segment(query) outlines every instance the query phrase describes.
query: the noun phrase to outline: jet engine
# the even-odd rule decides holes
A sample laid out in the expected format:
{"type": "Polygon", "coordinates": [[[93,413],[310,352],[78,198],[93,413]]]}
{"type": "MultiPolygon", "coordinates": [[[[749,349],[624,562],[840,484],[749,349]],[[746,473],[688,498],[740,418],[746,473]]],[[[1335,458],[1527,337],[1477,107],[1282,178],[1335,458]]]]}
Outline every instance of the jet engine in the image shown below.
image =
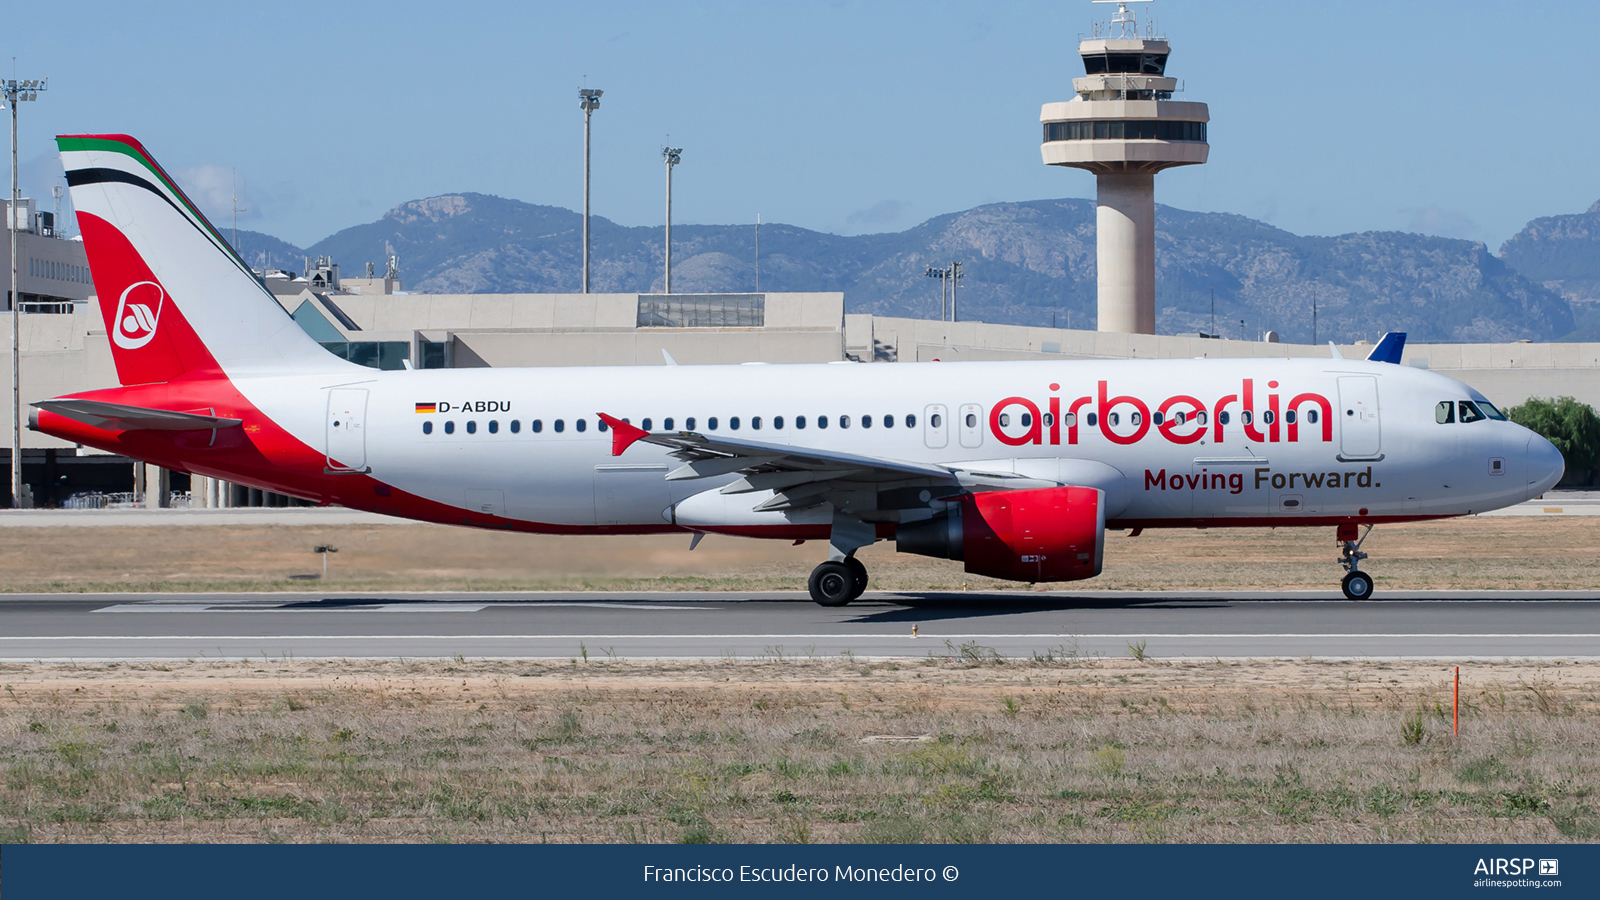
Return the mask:
{"type": "Polygon", "coordinates": [[[963,496],[960,503],[930,519],[902,524],[896,530],[897,551],[964,561],[966,572],[1007,580],[1031,582],[1071,581],[1095,577],[1101,573],[1105,527],[1104,492],[1093,487],[1068,486],[1036,489],[988,492],[963,496]]]}

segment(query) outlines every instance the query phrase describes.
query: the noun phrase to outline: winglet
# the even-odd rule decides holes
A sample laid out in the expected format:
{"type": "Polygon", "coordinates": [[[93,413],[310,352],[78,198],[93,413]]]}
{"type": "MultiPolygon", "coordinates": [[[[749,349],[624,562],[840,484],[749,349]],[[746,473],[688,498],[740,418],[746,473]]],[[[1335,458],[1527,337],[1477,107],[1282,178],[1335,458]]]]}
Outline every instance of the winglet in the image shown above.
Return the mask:
{"type": "Polygon", "coordinates": [[[598,417],[612,430],[613,437],[612,456],[621,456],[633,443],[650,433],[629,423],[604,413],[597,413],[598,417]]]}
{"type": "Polygon", "coordinates": [[[1369,354],[1368,361],[1383,362],[1394,364],[1400,364],[1404,345],[1406,340],[1406,332],[1388,332],[1384,336],[1369,354]]]}

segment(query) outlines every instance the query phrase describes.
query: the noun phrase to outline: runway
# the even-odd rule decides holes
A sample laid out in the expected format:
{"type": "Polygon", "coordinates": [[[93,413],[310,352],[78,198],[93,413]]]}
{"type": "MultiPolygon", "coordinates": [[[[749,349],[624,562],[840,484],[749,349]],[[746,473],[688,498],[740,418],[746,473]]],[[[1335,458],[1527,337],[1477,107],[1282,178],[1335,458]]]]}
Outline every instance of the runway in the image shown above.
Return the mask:
{"type": "Polygon", "coordinates": [[[799,593],[402,593],[9,595],[0,599],[0,661],[393,658],[685,658],[960,657],[1126,657],[1140,653],[1154,658],[1279,657],[1455,659],[1600,657],[1600,592],[1388,592],[1376,600],[1352,604],[1333,591],[1277,592],[1222,591],[1216,592],[1047,592],[918,594],[873,593],[845,608],[818,607],[799,593]]]}

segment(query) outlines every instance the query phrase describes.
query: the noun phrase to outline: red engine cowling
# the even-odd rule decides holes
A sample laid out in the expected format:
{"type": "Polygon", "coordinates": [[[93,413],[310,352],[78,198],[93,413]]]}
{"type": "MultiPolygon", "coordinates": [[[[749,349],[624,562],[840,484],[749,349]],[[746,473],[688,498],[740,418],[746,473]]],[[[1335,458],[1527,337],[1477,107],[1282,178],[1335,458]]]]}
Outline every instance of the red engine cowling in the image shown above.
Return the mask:
{"type": "Polygon", "coordinates": [[[1055,488],[988,492],[963,497],[960,505],[931,519],[899,526],[896,535],[898,551],[964,561],[966,572],[1002,579],[1031,582],[1071,581],[1094,577],[1101,573],[1104,541],[1103,492],[1095,488],[1068,486],[1055,488]]]}

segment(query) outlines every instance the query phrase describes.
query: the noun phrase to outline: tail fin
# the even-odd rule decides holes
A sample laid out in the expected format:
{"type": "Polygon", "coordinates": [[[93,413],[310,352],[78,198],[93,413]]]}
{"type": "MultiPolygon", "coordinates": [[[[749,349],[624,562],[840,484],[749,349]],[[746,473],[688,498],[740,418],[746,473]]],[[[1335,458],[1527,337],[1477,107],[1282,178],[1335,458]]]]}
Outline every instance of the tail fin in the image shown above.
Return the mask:
{"type": "Polygon", "coordinates": [[[342,369],[349,366],[316,344],[264,288],[247,265],[137,140],[124,135],[75,135],[56,138],[121,384],[161,383],[185,376],[210,377],[342,369]]]}

